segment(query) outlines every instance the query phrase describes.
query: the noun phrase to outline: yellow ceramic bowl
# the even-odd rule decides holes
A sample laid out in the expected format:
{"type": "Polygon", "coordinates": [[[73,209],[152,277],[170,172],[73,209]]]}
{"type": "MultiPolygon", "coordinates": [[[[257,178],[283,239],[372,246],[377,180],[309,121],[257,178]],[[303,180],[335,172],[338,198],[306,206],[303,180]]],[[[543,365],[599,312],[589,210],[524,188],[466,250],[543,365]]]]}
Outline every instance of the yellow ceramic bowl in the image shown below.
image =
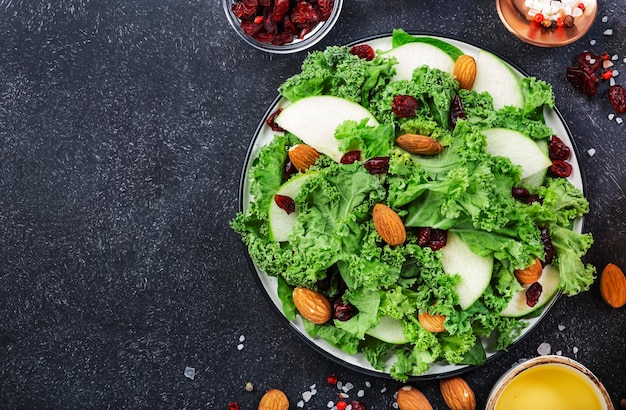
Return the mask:
{"type": "Polygon", "coordinates": [[[492,390],[487,402],[486,410],[516,410],[520,409],[545,410],[615,410],[606,389],[593,373],[581,364],[572,359],[566,357],[553,355],[546,355],[527,360],[515,366],[501,377],[492,390]]]}

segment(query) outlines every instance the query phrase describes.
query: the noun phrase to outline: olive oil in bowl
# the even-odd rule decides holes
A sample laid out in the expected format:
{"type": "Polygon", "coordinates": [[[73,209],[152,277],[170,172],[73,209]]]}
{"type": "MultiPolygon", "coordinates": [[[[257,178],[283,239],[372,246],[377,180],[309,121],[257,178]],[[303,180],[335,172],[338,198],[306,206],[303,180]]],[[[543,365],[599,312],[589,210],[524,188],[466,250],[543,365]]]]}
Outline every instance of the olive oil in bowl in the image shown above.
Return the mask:
{"type": "Polygon", "coordinates": [[[501,378],[492,391],[487,404],[487,410],[525,410],[529,409],[538,410],[614,410],[613,406],[604,387],[590,371],[580,364],[568,358],[559,356],[541,356],[522,363],[512,369],[501,378]]]}

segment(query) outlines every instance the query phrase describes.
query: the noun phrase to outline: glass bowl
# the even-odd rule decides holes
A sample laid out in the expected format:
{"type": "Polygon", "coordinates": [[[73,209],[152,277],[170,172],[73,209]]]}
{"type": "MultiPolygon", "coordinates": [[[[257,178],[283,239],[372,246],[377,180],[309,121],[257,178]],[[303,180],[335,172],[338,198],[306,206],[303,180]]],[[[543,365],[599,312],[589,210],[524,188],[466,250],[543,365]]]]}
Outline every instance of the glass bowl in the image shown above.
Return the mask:
{"type": "Polygon", "coordinates": [[[295,37],[292,42],[282,45],[276,45],[258,40],[245,33],[241,26],[241,21],[233,11],[232,7],[236,0],[222,0],[225,13],[229,22],[237,34],[249,45],[259,50],[271,53],[280,54],[287,54],[299,52],[308,49],[317,43],[327,35],[335,24],[340,14],[344,0],[334,0],[333,7],[330,16],[327,20],[321,22],[301,39],[295,37]]]}

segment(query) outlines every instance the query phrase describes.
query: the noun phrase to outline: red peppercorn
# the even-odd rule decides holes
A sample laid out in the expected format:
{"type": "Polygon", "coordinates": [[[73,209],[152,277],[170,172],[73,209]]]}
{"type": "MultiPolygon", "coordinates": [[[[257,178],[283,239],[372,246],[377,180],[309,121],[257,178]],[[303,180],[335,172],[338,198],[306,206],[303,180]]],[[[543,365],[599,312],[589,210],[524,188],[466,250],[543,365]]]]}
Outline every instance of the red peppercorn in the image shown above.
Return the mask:
{"type": "Polygon", "coordinates": [[[586,7],[585,6],[583,3],[580,3],[576,6],[580,9],[584,11],[586,7]]]}
{"type": "Polygon", "coordinates": [[[347,403],[344,401],[340,401],[336,403],[337,410],[345,410],[347,407],[347,403]]]}
{"type": "Polygon", "coordinates": [[[556,26],[558,27],[562,27],[564,26],[564,22],[562,18],[561,17],[557,17],[556,22],[556,26]]]}
{"type": "Polygon", "coordinates": [[[227,410],[239,410],[239,406],[238,406],[237,402],[229,402],[227,406],[227,410]]]}
{"type": "Polygon", "coordinates": [[[534,18],[534,21],[537,23],[542,23],[545,18],[543,14],[541,13],[537,13],[534,18]]]}
{"type": "Polygon", "coordinates": [[[336,375],[334,374],[330,374],[332,375],[328,376],[327,381],[329,384],[336,385],[338,381],[338,379],[336,375]]]}
{"type": "Polygon", "coordinates": [[[613,71],[609,69],[602,72],[602,78],[605,80],[610,80],[613,76],[613,71]]]}
{"type": "Polygon", "coordinates": [[[611,57],[608,52],[601,52],[600,54],[600,58],[603,60],[609,60],[611,57]]]}

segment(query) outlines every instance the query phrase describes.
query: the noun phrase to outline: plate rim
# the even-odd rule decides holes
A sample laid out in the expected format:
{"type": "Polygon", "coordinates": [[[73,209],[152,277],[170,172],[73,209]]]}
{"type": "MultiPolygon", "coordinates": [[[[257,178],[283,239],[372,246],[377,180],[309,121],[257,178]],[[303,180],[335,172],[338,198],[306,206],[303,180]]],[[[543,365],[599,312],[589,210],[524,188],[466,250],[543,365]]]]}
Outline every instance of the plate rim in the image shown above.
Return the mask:
{"type": "MultiPolygon", "coordinates": [[[[260,270],[255,264],[245,244],[241,242],[248,265],[251,269],[252,276],[271,307],[278,315],[280,320],[302,341],[325,358],[335,363],[365,375],[392,380],[396,380],[388,372],[370,369],[345,361],[314,343],[310,336],[306,335],[294,326],[293,322],[286,317],[279,307],[272,299],[259,275],[260,270]]],[[[253,157],[257,140],[269,116],[284,99],[279,93],[265,111],[261,120],[256,127],[252,138],[248,146],[240,176],[238,202],[238,212],[244,212],[247,178],[247,171],[250,166],[250,161],[255,161],[253,157]]],[[[436,380],[463,374],[483,366],[508,353],[508,349],[493,352],[483,363],[475,365],[457,365],[458,369],[437,373],[430,373],[415,375],[409,375],[407,381],[412,382],[426,380],[436,380]]],[[[531,77],[528,73],[518,65],[491,48],[483,46],[472,40],[460,38],[456,36],[426,31],[419,31],[405,30],[408,34],[416,36],[427,36],[460,42],[492,53],[526,77],[531,77]]],[[[583,195],[586,189],[585,178],[578,160],[578,150],[570,129],[555,103],[555,107],[550,109],[557,117],[563,127],[572,146],[581,181],[583,195]]],[[[542,308],[541,318],[525,328],[525,332],[516,339],[509,347],[513,347],[525,339],[539,324],[562,297],[562,292],[560,289],[548,304],[542,308]]],[[[357,39],[345,44],[347,47],[379,39],[391,37],[391,32],[382,32],[357,39]]],[[[585,219],[583,216],[580,220],[580,230],[584,232],[585,219]]]]}

